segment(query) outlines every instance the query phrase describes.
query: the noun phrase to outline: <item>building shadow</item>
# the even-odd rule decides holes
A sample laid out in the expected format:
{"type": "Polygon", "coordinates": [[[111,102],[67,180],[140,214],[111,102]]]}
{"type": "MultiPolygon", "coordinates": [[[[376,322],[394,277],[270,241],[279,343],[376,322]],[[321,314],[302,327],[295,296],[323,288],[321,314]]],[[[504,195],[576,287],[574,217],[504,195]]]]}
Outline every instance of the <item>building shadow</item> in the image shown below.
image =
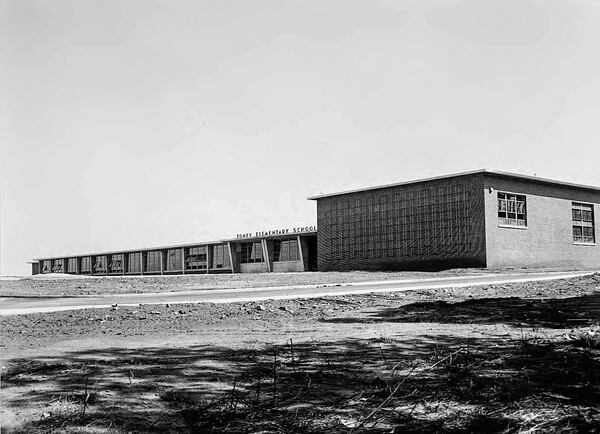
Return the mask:
{"type": "Polygon", "coordinates": [[[538,299],[529,299],[516,297],[498,298],[483,298],[454,303],[443,301],[419,302],[370,312],[367,316],[355,317],[323,318],[322,322],[337,323],[366,323],[389,322],[421,323],[484,324],[504,324],[520,327],[538,327],[562,329],[592,325],[600,321],[600,293],[595,294],[566,298],[538,299]]]}
{"type": "Polygon", "coordinates": [[[201,345],[178,348],[155,347],[134,349],[118,348],[71,352],[59,357],[11,360],[3,375],[3,403],[16,414],[33,409],[31,417],[7,430],[26,433],[56,431],[115,430],[119,432],[315,432],[503,432],[537,427],[542,431],[562,430],[591,432],[600,420],[597,405],[600,400],[600,375],[599,342],[582,337],[567,341],[488,339],[462,339],[444,335],[423,335],[411,340],[352,339],[296,343],[289,341],[286,345],[266,346],[251,350],[201,345]],[[527,419],[533,411],[539,418],[527,419]]]}

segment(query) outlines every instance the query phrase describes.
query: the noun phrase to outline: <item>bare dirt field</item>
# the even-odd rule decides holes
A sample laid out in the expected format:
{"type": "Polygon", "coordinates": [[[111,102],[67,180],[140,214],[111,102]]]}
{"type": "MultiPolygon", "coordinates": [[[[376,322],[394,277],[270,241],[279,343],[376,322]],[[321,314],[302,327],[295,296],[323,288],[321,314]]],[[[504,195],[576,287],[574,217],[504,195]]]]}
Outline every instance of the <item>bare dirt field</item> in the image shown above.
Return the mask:
{"type": "Polygon", "coordinates": [[[111,276],[107,277],[63,275],[39,275],[23,278],[13,278],[0,281],[0,296],[43,296],[66,295],[97,295],[108,294],[155,293],[177,291],[285,286],[331,284],[341,284],[353,282],[381,281],[435,277],[486,274],[491,273],[515,272],[511,268],[491,271],[487,269],[454,269],[441,272],[325,272],[238,274],[208,274],[149,276],[133,276],[129,277],[111,276]]]}
{"type": "MultiPolygon", "coordinates": [[[[246,432],[251,433],[334,432],[598,432],[600,425],[600,274],[565,280],[382,294],[329,297],[307,300],[281,300],[243,303],[121,307],[1,317],[2,381],[2,432],[126,433],[131,432],[246,432]]],[[[112,286],[116,279],[85,279],[89,295],[112,286]]],[[[48,291],[69,292],[82,282],[81,278],[62,285],[51,280],[48,291]]],[[[159,278],[121,279],[128,286],[161,285],[159,278]]],[[[46,281],[31,281],[42,294],[46,281]]],[[[162,279],[163,284],[170,281],[187,283],[187,275],[181,279],[162,279]]],[[[374,280],[385,280],[374,273],[362,273],[374,280]]]]}

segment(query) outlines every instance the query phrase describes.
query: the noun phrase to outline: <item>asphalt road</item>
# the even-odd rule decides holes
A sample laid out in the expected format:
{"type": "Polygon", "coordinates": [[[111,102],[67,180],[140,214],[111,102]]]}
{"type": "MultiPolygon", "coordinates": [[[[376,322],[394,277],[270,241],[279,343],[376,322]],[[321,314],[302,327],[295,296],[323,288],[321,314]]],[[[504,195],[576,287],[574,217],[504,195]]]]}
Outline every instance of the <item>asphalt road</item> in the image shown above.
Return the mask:
{"type": "Polygon", "coordinates": [[[389,281],[318,285],[234,289],[206,290],[145,294],[128,294],[97,296],[83,296],[13,297],[1,297],[0,315],[10,315],[40,312],[48,312],[92,308],[108,308],[115,304],[122,306],[135,306],[141,304],[221,303],[256,301],[272,299],[315,298],[325,296],[418,290],[496,284],[501,284],[569,278],[592,274],[592,270],[587,272],[550,272],[507,274],[496,274],[389,281]]]}

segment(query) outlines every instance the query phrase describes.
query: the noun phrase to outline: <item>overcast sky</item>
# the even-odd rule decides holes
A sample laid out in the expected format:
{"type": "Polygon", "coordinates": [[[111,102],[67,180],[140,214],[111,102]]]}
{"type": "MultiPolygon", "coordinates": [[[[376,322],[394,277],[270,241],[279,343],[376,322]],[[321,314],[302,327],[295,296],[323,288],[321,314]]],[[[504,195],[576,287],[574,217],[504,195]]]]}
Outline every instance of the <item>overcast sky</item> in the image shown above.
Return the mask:
{"type": "Polygon", "coordinates": [[[600,186],[600,2],[568,1],[329,1],[223,1],[1,0],[0,9],[1,270],[2,274],[30,274],[30,258],[227,238],[241,232],[316,223],[316,204],[305,199],[309,195],[482,168],[503,170],[600,186]]]}

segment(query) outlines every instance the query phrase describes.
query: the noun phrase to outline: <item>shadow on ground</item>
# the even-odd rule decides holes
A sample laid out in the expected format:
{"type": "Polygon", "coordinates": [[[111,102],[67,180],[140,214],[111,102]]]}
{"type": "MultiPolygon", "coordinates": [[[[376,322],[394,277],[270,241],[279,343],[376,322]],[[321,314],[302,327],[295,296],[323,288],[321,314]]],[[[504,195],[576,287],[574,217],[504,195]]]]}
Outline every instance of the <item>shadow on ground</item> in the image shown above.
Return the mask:
{"type": "Polygon", "coordinates": [[[240,350],[199,345],[185,348],[109,348],[99,351],[72,352],[59,359],[12,360],[3,376],[3,402],[16,414],[30,408],[36,411],[25,421],[12,427],[14,432],[189,432],[194,433],[231,432],[509,432],[528,429],[543,432],[594,432],[600,424],[600,416],[597,405],[600,400],[600,341],[595,334],[588,332],[558,341],[551,341],[532,336],[518,340],[458,339],[447,336],[422,336],[416,340],[388,339],[309,342],[240,350]]]}
{"type": "Polygon", "coordinates": [[[568,298],[546,299],[527,299],[515,297],[499,298],[481,298],[455,303],[451,303],[444,301],[420,302],[375,311],[366,316],[323,319],[324,322],[362,323],[385,322],[404,322],[411,323],[426,322],[433,323],[506,324],[519,327],[538,327],[560,329],[570,329],[575,327],[588,326],[600,321],[600,293],[568,298]]]}

